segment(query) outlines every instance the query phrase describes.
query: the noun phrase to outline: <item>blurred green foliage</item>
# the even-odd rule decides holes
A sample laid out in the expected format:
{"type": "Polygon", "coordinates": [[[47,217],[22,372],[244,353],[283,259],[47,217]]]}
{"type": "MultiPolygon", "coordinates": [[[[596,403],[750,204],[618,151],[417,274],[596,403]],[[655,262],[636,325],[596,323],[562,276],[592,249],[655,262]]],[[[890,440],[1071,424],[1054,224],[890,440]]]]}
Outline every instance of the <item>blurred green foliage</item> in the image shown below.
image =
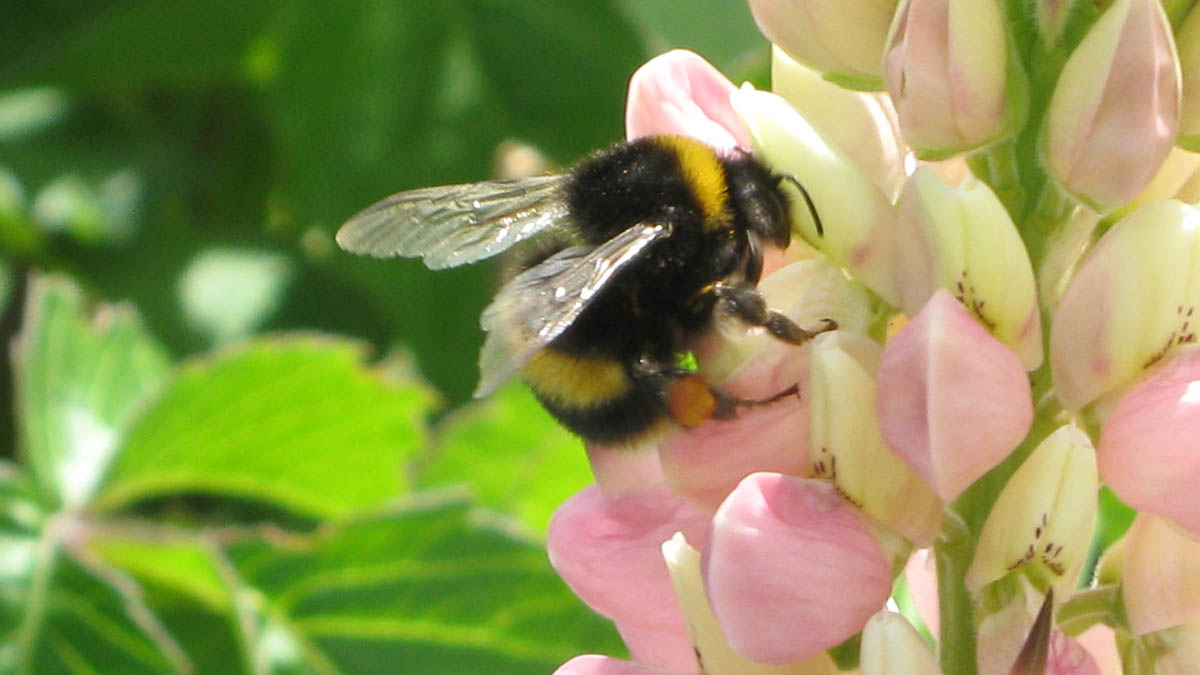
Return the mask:
{"type": "Polygon", "coordinates": [[[501,142],[514,139],[538,149],[554,167],[621,138],[625,81],[648,56],[671,47],[693,47],[738,79],[763,79],[768,53],[743,3],[720,0],[399,0],[346,0],[334,3],[131,0],[6,2],[0,23],[0,335],[6,345],[0,382],[0,671],[31,673],[371,673],[547,672],[577,652],[621,653],[613,628],[580,604],[551,571],[540,542],[553,507],[590,480],[579,442],[560,430],[518,384],[470,404],[480,337],[477,321],[492,286],[488,265],[432,274],[413,261],[366,261],[337,251],[331,233],[354,211],[389,193],[416,186],[487,178],[501,142]]]}

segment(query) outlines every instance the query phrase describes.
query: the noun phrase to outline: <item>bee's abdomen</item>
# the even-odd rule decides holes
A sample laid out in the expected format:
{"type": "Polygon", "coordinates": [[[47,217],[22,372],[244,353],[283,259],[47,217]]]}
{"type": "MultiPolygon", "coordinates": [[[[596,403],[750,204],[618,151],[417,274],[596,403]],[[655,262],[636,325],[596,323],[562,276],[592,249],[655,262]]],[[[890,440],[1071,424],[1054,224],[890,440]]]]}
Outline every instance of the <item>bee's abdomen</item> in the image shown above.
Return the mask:
{"type": "Polygon", "coordinates": [[[627,444],[657,429],[668,420],[657,391],[630,376],[620,359],[601,356],[580,356],[549,347],[537,354],[523,370],[522,375],[544,407],[562,424],[574,433],[590,441],[613,444],[627,444]]]}

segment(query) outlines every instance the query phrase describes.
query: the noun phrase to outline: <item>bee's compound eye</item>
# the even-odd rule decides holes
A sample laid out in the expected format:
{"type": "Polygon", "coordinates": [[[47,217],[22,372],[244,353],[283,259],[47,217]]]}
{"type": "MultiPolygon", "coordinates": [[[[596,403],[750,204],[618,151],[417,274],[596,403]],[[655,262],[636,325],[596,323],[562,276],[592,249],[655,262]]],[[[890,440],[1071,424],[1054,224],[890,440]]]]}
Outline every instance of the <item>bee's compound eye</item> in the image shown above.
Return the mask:
{"type": "Polygon", "coordinates": [[[664,393],[664,399],[671,417],[685,426],[692,427],[697,426],[711,418],[717,408],[717,401],[711,389],[700,375],[690,374],[679,377],[668,384],[664,393]]]}

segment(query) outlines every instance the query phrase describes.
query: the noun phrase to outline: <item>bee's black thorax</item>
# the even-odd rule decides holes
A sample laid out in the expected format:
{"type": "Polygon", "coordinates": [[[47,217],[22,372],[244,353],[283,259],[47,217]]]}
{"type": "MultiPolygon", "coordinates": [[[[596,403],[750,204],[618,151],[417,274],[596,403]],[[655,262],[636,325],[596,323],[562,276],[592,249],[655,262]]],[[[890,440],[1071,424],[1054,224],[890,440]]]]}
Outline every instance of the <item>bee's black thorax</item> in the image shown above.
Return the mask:
{"type": "Polygon", "coordinates": [[[688,138],[659,136],[640,139],[595,155],[575,168],[565,196],[580,239],[598,245],[639,222],[671,225],[671,236],[657,242],[615,276],[564,333],[543,351],[541,364],[523,374],[544,404],[563,424],[585,438],[606,442],[627,441],[655,428],[665,415],[656,385],[638,375],[638,364],[650,363],[670,367],[710,325],[716,298],[711,289],[717,281],[757,281],[761,268],[762,242],[785,246],[791,231],[786,202],[777,177],[747,154],[723,159],[707,146],[688,138]],[[581,375],[598,364],[620,367],[624,380],[581,375]],[[558,385],[566,379],[572,383],[568,389],[558,385]]]}

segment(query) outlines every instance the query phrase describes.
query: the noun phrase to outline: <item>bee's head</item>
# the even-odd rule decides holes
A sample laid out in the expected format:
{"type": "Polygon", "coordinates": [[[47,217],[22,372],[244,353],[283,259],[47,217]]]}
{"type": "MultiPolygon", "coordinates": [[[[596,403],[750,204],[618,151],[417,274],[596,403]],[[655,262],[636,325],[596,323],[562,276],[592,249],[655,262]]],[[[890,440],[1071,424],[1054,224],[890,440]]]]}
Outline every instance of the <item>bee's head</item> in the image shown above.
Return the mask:
{"type": "Polygon", "coordinates": [[[749,155],[744,155],[727,165],[730,194],[737,224],[759,239],[783,249],[789,245],[792,233],[790,211],[790,201],[781,184],[785,177],[773,174],[769,169],[749,155]]]}

